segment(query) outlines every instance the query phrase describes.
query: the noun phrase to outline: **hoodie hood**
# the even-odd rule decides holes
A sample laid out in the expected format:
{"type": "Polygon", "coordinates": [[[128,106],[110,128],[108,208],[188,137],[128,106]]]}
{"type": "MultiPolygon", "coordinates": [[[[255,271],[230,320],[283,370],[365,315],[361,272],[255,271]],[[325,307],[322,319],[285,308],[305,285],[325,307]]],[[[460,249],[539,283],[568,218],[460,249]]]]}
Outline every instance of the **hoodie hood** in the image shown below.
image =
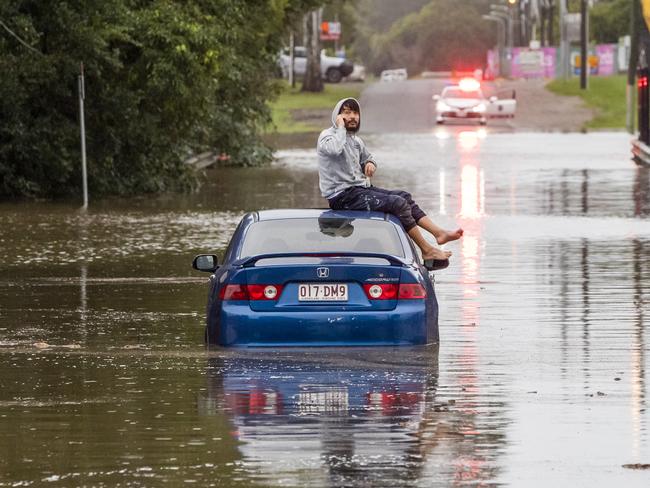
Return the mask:
{"type": "Polygon", "coordinates": [[[332,113],[332,117],[331,118],[333,126],[336,127],[336,119],[343,105],[346,101],[351,100],[355,101],[359,106],[359,122],[357,132],[360,128],[361,124],[361,109],[359,101],[352,97],[348,97],[338,101],[332,113]]]}

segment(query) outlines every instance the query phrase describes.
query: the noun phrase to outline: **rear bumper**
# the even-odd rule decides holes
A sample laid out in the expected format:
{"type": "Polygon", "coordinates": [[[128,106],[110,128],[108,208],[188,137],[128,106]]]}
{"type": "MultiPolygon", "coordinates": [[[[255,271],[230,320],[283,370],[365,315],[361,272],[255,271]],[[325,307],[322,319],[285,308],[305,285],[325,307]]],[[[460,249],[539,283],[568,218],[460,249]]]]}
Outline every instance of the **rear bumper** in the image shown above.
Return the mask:
{"type": "Polygon", "coordinates": [[[450,111],[446,112],[440,113],[440,117],[447,119],[478,119],[485,118],[485,113],[477,112],[472,112],[468,111],[463,113],[459,112],[453,112],[450,111]]]}
{"type": "Polygon", "coordinates": [[[393,311],[370,312],[348,311],[311,311],[307,313],[253,312],[247,304],[228,303],[221,312],[218,330],[209,330],[210,341],[224,346],[247,347],[312,346],[378,346],[417,345],[437,341],[437,314],[426,313],[426,304],[422,301],[401,302],[393,311]],[[430,319],[435,317],[435,323],[427,325],[427,314],[430,319]]]}

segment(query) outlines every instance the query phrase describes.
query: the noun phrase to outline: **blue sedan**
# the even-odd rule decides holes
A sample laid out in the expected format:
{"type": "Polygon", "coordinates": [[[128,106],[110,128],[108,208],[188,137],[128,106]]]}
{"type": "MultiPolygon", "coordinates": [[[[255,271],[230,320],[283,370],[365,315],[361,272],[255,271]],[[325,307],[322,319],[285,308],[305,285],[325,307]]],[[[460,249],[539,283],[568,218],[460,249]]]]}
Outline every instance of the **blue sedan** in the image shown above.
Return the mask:
{"type": "Polygon", "coordinates": [[[447,261],[423,264],[411,241],[397,218],[388,214],[373,212],[292,209],[251,212],[244,216],[235,231],[224,255],[223,263],[219,264],[215,255],[204,254],[194,257],[193,269],[211,273],[207,308],[206,343],[240,347],[281,346],[379,346],[412,345],[439,342],[438,306],[429,270],[447,266],[447,261]]]}

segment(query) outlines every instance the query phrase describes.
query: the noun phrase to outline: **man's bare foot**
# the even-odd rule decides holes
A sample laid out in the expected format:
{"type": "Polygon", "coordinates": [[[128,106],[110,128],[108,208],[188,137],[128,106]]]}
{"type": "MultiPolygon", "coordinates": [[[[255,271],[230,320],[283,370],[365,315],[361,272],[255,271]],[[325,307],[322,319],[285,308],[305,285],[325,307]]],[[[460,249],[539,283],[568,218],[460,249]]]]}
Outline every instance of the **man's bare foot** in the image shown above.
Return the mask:
{"type": "Polygon", "coordinates": [[[423,254],[423,260],[446,260],[453,254],[449,251],[445,251],[437,248],[433,248],[430,250],[423,254]]]}
{"type": "Polygon", "coordinates": [[[440,236],[436,236],[436,240],[439,245],[452,241],[460,239],[465,231],[461,228],[454,231],[444,231],[440,236]]]}

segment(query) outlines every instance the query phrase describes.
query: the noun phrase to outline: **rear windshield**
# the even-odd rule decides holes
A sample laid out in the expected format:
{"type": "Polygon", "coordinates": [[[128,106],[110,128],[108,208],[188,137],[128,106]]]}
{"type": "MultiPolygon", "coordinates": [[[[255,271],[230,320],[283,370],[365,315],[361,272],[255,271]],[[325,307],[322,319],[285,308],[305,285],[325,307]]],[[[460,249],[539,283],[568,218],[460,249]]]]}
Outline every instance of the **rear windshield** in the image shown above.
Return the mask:
{"type": "Polygon", "coordinates": [[[272,253],[296,253],[305,252],[310,253],[361,252],[378,253],[404,257],[404,253],[397,229],[393,224],[385,221],[361,219],[325,218],[311,218],[262,221],[251,225],[246,234],[240,256],[241,257],[272,253]]]}

